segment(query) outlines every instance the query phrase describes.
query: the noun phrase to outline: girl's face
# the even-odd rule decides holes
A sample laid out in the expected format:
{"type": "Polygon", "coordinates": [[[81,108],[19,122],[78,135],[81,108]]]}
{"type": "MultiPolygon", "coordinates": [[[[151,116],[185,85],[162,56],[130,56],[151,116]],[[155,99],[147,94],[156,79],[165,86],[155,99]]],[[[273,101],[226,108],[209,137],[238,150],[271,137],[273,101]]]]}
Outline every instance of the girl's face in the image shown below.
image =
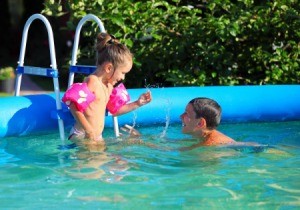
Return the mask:
{"type": "Polygon", "coordinates": [[[125,79],[125,74],[126,74],[131,70],[132,66],[133,65],[132,60],[128,60],[130,61],[124,63],[124,64],[117,67],[118,68],[113,67],[109,81],[113,86],[119,82],[125,79]]]}
{"type": "Polygon", "coordinates": [[[182,133],[189,134],[193,134],[196,130],[200,120],[198,119],[196,119],[196,114],[194,110],[192,105],[190,104],[189,103],[186,107],[185,112],[182,114],[180,116],[182,123],[182,133]]]}

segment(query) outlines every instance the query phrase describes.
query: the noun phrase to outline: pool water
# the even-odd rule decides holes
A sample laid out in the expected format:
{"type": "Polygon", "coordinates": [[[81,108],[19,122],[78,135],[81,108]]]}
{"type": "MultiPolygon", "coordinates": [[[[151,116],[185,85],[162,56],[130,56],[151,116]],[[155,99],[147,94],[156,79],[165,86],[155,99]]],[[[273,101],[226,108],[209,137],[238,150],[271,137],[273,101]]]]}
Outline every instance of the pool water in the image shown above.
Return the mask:
{"type": "Polygon", "coordinates": [[[109,144],[107,151],[91,153],[80,149],[71,145],[63,146],[58,134],[54,134],[25,137],[13,137],[0,139],[0,209],[172,209],[300,209],[300,121],[291,122],[258,123],[236,124],[223,124],[219,129],[224,133],[241,142],[253,141],[270,146],[263,151],[246,150],[218,147],[205,147],[179,153],[178,148],[193,144],[197,141],[180,133],[182,125],[170,125],[167,129],[163,126],[138,128],[141,133],[144,142],[156,144],[157,148],[128,142],[121,142],[108,136],[113,136],[113,130],[107,129],[104,134],[109,144]]]}

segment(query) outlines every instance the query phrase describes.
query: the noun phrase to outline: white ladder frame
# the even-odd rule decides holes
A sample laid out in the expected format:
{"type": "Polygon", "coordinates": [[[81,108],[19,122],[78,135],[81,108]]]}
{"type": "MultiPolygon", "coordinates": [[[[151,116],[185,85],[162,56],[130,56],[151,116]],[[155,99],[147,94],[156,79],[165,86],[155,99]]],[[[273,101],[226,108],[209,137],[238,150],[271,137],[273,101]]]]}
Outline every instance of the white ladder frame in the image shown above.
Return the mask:
{"type": "MultiPolygon", "coordinates": [[[[56,59],[55,49],[54,44],[53,31],[51,26],[49,22],[43,15],[39,14],[33,14],[26,22],[23,30],[22,39],[20,53],[18,64],[16,80],[15,89],[15,96],[20,96],[20,91],[21,83],[23,74],[29,74],[43,76],[52,77],[53,79],[54,90],[55,94],[57,114],[62,111],[62,107],[60,99],[60,92],[58,78],[58,73],[56,59]],[[29,66],[24,66],[24,60],[26,48],[28,33],[29,28],[32,22],[37,19],[40,19],[45,25],[47,30],[48,36],[50,54],[51,62],[50,69],[48,68],[33,67],[29,66]]],[[[64,123],[62,119],[58,116],[58,123],[59,129],[60,137],[63,142],[65,138],[64,129],[64,123]]]]}

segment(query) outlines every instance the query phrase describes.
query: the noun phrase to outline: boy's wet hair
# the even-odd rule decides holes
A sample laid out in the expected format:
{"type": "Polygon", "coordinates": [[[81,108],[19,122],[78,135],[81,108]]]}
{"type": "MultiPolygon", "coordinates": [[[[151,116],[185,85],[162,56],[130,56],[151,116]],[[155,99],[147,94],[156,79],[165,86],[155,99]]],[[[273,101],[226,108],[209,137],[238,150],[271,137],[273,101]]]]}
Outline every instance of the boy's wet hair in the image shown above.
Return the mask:
{"type": "Polygon", "coordinates": [[[215,101],[211,99],[203,97],[200,97],[192,99],[189,103],[193,106],[193,107],[196,114],[196,118],[198,119],[202,117],[203,118],[206,120],[207,128],[212,129],[216,129],[220,122],[221,118],[221,110],[222,112],[220,105],[215,101]]]}
{"type": "Polygon", "coordinates": [[[105,62],[110,62],[113,64],[114,68],[116,68],[121,65],[122,65],[126,62],[128,62],[128,59],[132,59],[133,56],[129,49],[123,44],[120,43],[114,36],[107,33],[99,33],[97,37],[96,49],[97,53],[97,65],[101,65],[105,62]]]}

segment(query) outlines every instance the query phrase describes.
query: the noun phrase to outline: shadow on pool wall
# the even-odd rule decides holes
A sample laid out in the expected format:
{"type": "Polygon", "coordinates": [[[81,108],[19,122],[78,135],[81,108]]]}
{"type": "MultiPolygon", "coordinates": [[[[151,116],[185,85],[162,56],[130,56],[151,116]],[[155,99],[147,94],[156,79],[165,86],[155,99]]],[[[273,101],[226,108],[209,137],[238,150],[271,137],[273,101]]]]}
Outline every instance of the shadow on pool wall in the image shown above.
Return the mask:
{"type": "MultiPolygon", "coordinates": [[[[222,117],[222,123],[231,122],[237,123],[242,122],[259,122],[282,121],[300,120],[300,85],[267,85],[263,86],[223,86],[201,87],[184,87],[162,88],[154,88],[150,90],[153,96],[153,101],[149,104],[140,108],[133,112],[118,117],[119,125],[129,124],[134,124],[140,126],[148,126],[166,123],[167,118],[171,124],[180,122],[180,115],[184,112],[186,104],[192,99],[196,97],[208,97],[214,99],[221,105],[223,110],[222,117]]],[[[1,110],[0,113],[0,137],[27,135],[44,132],[59,132],[57,119],[53,118],[53,114],[56,110],[55,98],[54,94],[42,94],[14,97],[5,97],[0,99],[1,110]]],[[[64,116],[65,133],[67,131],[74,121],[66,106],[62,107],[68,112],[64,116]]],[[[129,89],[128,91],[132,100],[136,100],[141,93],[145,92],[145,88],[141,89],[129,89]]],[[[105,125],[107,127],[113,127],[112,117],[107,115],[105,125]]]]}
{"type": "MultiPolygon", "coordinates": [[[[0,130],[1,136],[22,136],[35,133],[44,132],[55,132],[58,128],[58,123],[57,119],[53,118],[51,113],[56,112],[56,104],[54,96],[44,94],[38,95],[32,95],[16,97],[10,97],[5,100],[0,102],[3,108],[3,112],[1,112],[1,119],[3,123],[7,119],[7,126],[0,130]]],[[[74,121],[72,119],[66,120],[66,124],[69,124],[74,121]]]]}

